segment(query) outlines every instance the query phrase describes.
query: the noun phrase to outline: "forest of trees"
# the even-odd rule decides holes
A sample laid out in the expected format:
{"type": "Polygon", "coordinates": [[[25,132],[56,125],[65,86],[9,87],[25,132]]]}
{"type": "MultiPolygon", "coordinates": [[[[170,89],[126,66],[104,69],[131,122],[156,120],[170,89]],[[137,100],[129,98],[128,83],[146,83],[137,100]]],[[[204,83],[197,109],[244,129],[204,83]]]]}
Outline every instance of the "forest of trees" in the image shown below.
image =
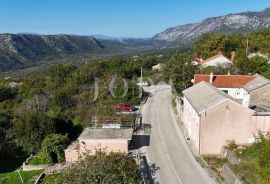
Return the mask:
{"type": "Polygon", "coordinates": [[[233,74],[253,74],[258,73],[267,77],[270,78],[270,62],[269,64],[270,48],[269,46],[270,42],[270,29],[265,29],[258,31],[245,34],[235,33],[231,34],[217,33],[212,33],[206,34],[199,38],[194,45],[194,49],[196,52],[195,56],[206,59],[218,53],[219,52],[223,52],[227,57],[231,58],[232,51],[235,53],[235,60],[233,61],[233,65],[226,70],[210,69],[206,69],[202,72],[209,72],[210,70],[214,70],[218,73],[225,73],[229,71],[233,74]],[[262,57],[258,56],[250,58],[247,57],[251,53],[261,53],[267,57],[262,57]]]}
{"type": "Polygon", "coordinates": [[[158,63],[158,59],[154,56],[150,55],[142,57],[138,60],[125,57],[115,57],[105,61],[90,62],[79,67],[71,65],[55,65],[49,68],[46,76],[28,76],[21,78],[13,78],[1,81],[0,86],[0,159],[15,157],[19,155],[28,155],[32,153],[45,156],[44,159],[54,162],[63,161],[63,156],[61,152],[70,141],[75,140],[84,128],[92,125],[92,116],[109,116],[114,115],[116,111],[115,106],[118,103],[138,104],[140,101],[140,90],[137,85],[138,79],[142,66],[147,77],[152,75],[152,66],[158,63]],[[123,96],[124,89],[123,78],[127,81],[128,89],[127,94],[123,96]],[[14,80],[21,84],[14,88],[9,87],[8,84],[14,80]],[[50,156],[54,152],[57,156],[57,160],[53,160],[50,156]],[[115,85],[110,89],[112,79],[115,85]],[[41,155],[40,151],[46,153],[41,155]],[[110,95],[112,90],[114,95],[110,95]],[[98,97],[94,96],[98,92],[98,97]],[[54,142],[54,146],[49,144],[54,142]],[[53,151],[52,147],[57,148],[53,151]],[[97,87],[98,91],[94,88],[97,87]]]}

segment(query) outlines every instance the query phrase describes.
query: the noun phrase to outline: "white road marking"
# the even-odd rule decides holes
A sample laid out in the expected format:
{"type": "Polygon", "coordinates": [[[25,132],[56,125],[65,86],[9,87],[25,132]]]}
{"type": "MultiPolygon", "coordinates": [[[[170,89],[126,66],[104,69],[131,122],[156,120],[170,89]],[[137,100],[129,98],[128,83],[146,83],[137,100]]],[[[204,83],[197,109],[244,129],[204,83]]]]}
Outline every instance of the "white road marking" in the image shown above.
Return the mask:
{"type": "Polygon", "coordinates": [[[174,166],[172,163],[171,159],[168,153],[166,143],[163,137],[162,130],[161,132],[160,122],[158,117],[159,111],[158,106],[157,104],[156,111],[156,116],[159,130],[162,142],[163,148],[166,154],[166,156],[174,172],[174,173],[176,176],[180,184],[184,184],[183,183],[178,175],[174,166]]]}

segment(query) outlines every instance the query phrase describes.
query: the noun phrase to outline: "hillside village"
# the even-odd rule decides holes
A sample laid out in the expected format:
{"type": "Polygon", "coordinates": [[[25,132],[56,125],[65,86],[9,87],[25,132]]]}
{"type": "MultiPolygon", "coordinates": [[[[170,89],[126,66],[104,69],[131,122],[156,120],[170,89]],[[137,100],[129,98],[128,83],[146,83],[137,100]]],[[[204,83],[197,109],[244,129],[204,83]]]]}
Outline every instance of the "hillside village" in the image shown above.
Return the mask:
{"type": "Polygon", "coordinates": [[[77,65],[71,64],[58,64],[50,66],[43,71],[22,76],[10,75],[3,76],[0,81],[0,183],[59,183],[72,184],[77,182],[86,183],[179,183],[194,183],[198,182],[212,184],[225,182],[229,183],[268,184],[270,180],[270,135],[270,53],[268,44],[270,36],[270,28],[257,31],[245,34],[237,34],[211,33],[203,35],[190,47],[185,48],[173,47],[138,53],[134,55],[120,56],[77,65]]]}
{"type": "MultiPolygon", "coordinates": [[[[192,159],[200,160],[207,169],[211,170],[210,162],[218,160],[223,165],[215,165],[213,172],[205,170],[202,175],[210,175],[215,181],[222,180],[249,180],[248,174],[237,173],[238,163],[232,166],[226,164],[232,160],[227,157],[228,153],[234,155],[234,160],[238,160],[239,152],[251,149],[253,145],[264,144],[264,140],[267,139],[270,128],[270,79],[258,73],[252,73],[238,74],[234,72],[238,56],[235,52],[231,52],[229,58],[224,51],[220,51],[206,59],[194,58],[181,53],[173,55],[167,62],[168,53],[152,55],[144,55],[128,58],[113,58],[105,62],[89,63],[77,68],[71,65],[57,65],[49,68],[47,75],[35,78],[30,77],[22,78],[5,77],[1,84],[5,89],[1,108],[13,107],[14,118],[14,128],[7,127],[5,136],[6,144],[15,140],[20,140],[13,150],[22,149],[29,157],[23,162],[21,172],[26,173],[41,174],[35,179],[45,182],[49,181],[58,182],[64,177],[73,182],[72,169],[82,169],[79,165],[95,157],[101,159],[103,154],[109,157],[119,153],[125,154],[122,158],[132,162],[134,180],[152,181],[155,176],[146,168],[153,167],[156,173],[160,171],[148,162],[157,158],[145,156],[143,152],[156,152],[153,141],[163,134],[162,129],[158,131],[153,123],[159,122],[165,131],[177,125],[177,133],[168,132],[171,138],[176,140],[175,150],[187,147],[185,155],[192,159]],[[108,82],[114,75],[127,79],[128,85],[132,87],[124,98],[112,98],[107,88],[108,82]],[[175,99],[175,110],[178,114],[173,113],[177,121],[173,123],[175,118],[168,120],[172,123],[169,127],[158,119],[149,123],[148,119],[157,116],[162,119],[162,114],[170,114],[172,108],[171,99],[175,99]],[[101,96],[95,101],[91,101],[94,97],[93,85],[96,81],[88,80],[98,74],[101,78],[101,87],[106,90],[101,92],[101,96]],[[160,108],[166,104],[167,108],[160,113],[150,109],[160,108]],[[184,145],[175,138],[180,135],[185,140],[184,145]],[[159,95],[163,95],[168,100],[158,102],[159,95]],[[38,131],[45,131],[41,138],[37,136],[38,131]],[[235,173],[234,177],[230,177],[229,173],[235,173]],[[27,122],[32,122],[32,125],[28,127],[27,122]],[[141,90],[143,96],[138,96],[141,90]],[[57,114],[51,113],[57,109],[57,114]],[[11,135],[8,131],[14,131],[11,135]],[[136,75],[137,80],[133,80],[136,75]]],[[[248,59],[259,58],[268,66],[268,57],[259,53],[250,55],[248,59]]],[[[118,80],[114,89],[118,96],[122,94],[123,88],[118,80]]],[[[11,151],[3,149],[3,155],[11,151]]],[[[15,150],[13,154],[19,154],[15,150]]]]}
{"type": "MultiPolygon", "coordinates": [[[[220,74],[216,75],[212,72],[209,74],[195,74],[192,80],[193,86],[182,91],[183,96],[176,98],[176,106],[178,114],[181,118],[179,122],[183,127],[183,134],[188,144],[191,144],[191,150],[202,158],[206,157],[223,157],[229,145],[233,143],[239,146],[246,146],[258,143],[262,140],[262,135],[267,136],[270,129],[270,79],[259,74],[249,75],[244,75],[220,74]]],[[[138,133],[143,136],[145,131],[141,132],[142,124],[138,123],[139,116],[135,118],[130,127],[124,126],[119,122],[106,121],[98,128],[86,128],[78,138],[79,139],[65,149],[65,157],[66,163],[76,163],[83,154],[95,154],[98,146],[100,149],[104,148],[107,153],[113,152],[134,153],[134,145],[136,148],[135,138],[138,133]],[[114,123],[120,125],[116,129],[114,123]],[[106,126],[108,123],[110,127],[106,126]]],[[[197,63],[201,67],[215,66],[216,67],[225,67],[233,62],[222,54],[220,53],[208,59],[197,63]]],[[[164,64],[153,65],[152,70],[157,72],[163,70],[164,64]]]]}

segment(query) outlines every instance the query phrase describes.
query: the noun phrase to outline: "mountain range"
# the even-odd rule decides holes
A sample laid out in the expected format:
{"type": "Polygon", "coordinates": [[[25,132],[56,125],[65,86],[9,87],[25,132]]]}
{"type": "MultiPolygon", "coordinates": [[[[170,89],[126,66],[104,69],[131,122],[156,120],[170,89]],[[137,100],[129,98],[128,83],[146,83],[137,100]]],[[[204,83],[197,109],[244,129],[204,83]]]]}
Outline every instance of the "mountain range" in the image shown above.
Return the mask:
{"type": "Polygon", "coordinates": [[[270,27],[270,8],[268,8],[263,11],[259,12],[247,12],[232,14],[230,14],[223,16],[208,18],[200,22],[191,24],[182,25],[170,28],[158,34],[153,37],[154,40],[173,41],[184,42],[184,43],[191,42],[195,40],[203,34],[211,32],[226,32],[224,33],[242,32],[240,33],[254,31],[259,29],[266,28],[270,27]]]}
{"type": "Polygon", "coordinates": [[[152,40],[142,39],[98,39],[92,36],[87,36],[67,35],[63,34],[55,35],[48,35],[26,34],[0,34],[0,71],[6,71],[28,67],[37,65],[40,60],[49,60],[65,55],[70,54],[74,55],[87,54],[91,56],[110,55],[118,55],[128,53],[139,49],[143,49],[156,48],[158,43],[162,45],[163,41],[155,42],[150,41],[152,40]]]}
{"type": "MultiPolygon", "coordinates": [[[[131,53],[148,49],[149,50],[170,45],[178,44],[185,44],[193,42],[204,33],[215,32],[223,32],[227,33],[240,32],[249,32],[258,30],[264,28],[270,27],[270,8],[260,12],[247,12],[235,14],[229,14],[224,16],[209,18],[197,23],[182,25],[168,29],[148,39],[116,38],[108,37],[100,35],[92,36],[64,35],[66,34],[50,35],[42,35],[25,33],[17,34],[0,34],[0,72],[8,71],[33,66],[37,66],[41,61],[47,63],[56,58],[71,54],[81,56],[85,54],[93,58],[100,56],[104,56],[121,55],[131,53]]],[[[75,57],[75,61],[79,62],[75,57]]]]}

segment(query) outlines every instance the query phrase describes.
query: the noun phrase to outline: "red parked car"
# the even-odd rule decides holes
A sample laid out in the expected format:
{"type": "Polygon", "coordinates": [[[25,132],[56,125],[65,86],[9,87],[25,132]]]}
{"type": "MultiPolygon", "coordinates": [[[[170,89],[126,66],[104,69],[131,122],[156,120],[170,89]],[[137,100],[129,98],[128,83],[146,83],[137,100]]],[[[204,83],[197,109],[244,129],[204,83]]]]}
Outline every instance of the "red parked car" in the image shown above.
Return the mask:
{"type": "Polygon", "coordinates": [[[132,111],[136,110],[136,107],[134,106],[122,104],[118,104],[117,106],[116,104],[116,108],[122,111],[132,111]]]}

